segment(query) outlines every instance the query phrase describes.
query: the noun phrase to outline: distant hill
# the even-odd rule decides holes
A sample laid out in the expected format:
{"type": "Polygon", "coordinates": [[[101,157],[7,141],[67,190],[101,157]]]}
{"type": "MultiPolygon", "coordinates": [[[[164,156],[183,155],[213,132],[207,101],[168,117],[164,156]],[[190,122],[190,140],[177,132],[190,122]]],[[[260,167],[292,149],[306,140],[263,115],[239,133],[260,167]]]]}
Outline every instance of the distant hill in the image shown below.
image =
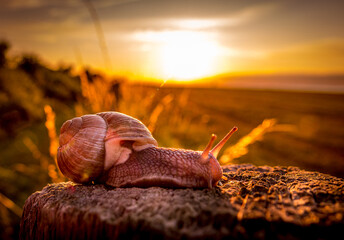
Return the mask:
{"type": "Polygon", "coordinates": [[[264,89],[285,90],[307,91],[318,92],[344,93],[344,75],[277,75],[261,75],[253,76],[255,75],[245,76],[239,76],[221,75],[223,76],[218,76],[212,79],[217,81],[219,87],[234,88],[264,89]]]}

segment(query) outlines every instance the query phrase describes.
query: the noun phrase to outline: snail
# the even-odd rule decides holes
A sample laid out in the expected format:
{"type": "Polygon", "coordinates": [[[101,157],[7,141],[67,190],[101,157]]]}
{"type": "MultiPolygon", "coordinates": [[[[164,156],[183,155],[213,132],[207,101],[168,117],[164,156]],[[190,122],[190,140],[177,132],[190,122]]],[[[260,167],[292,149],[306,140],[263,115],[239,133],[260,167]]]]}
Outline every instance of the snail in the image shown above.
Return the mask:
{"type": "Polygon", "coordinates": [[[213,188],[222,177],[222,170],[216,158],[220,150],[237,128],[235,127],[212,149],[216,136],[213,134],[208,144],[203,152],[199,151],[158,147],[157,142],[148,129],[141,121],[119,112],[104,112],[95,114],[84,115],[67,121],[62,125],[60,133],[57,161],[60,170],[65,176],[78,183],[89,183],[94,182],[103,183],[115,187],[145,187],[156,186],[178,188],[182,187],[201,188],[213,188]]]}

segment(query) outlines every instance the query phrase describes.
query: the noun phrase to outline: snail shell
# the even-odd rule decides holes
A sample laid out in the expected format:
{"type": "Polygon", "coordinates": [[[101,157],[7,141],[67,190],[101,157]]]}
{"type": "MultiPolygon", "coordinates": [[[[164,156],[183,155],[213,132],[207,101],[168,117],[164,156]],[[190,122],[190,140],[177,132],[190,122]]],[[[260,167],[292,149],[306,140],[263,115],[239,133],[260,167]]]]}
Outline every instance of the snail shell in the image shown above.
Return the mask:
{"type": "Polygon", "coordinates": [[[215,138],[214,134],[206,149],[202,152],[182,149],[159,148],[157,142],[144,124],[133,117],[117,112],[105,112],[96,114],[86,115],[66,121],[61,128],[57,160],[58,165],[61,171],[65,176],[77,183],[102,182],[115,187],[130,186],[157,186],[180,187],[213,187],[222,178],[222,170],[216,158],[219,151],[230,136],[236,129],[235,127],[214,149],[210,151],[215,138]]]}

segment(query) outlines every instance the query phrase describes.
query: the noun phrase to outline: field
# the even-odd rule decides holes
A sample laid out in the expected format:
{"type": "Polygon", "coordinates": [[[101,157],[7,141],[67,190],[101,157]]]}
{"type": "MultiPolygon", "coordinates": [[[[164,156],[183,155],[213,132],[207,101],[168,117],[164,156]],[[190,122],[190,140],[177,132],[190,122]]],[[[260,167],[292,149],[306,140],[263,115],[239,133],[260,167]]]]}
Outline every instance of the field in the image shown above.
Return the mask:
{"type": "Polygon", "coordinates": [[[171,94],[175,95],[188,94],[188,101],[182,113],[192,118],[190,125],[182,135],[178,137],[185,147],[195,147],[206,143],[211,133],[216,133],[220,138],[234,125],[239,126],[239,131],[233,136],[228,145],[234,144],[248,134],[265,120],[274,118],[274,125],[263,134],[249,143],[247,154],[233,160],[232,163],[252,163],[258,165],[271,165],[296,166],[308,170],[314,170],[334,175],[340,177],[344,177],[344,95],[336,94],[310,93],[278,91],[235,90],[221,89],[160,89],[161,95],[171,94]],[[192,146],[187,143],[190,138],[197,143],[192,146]]]}
{"type": "Polygon", "coordinates": [[[212,133],[217,134],[218,138],[222,138],[233,126],[237,126],[240,130],[234,134],[219,156],[222,164],[241,163],[250,163],[258,165],[268,165],[297,166],[306,170],[313,170],[334,175],[340,177],[344,177],[344,94],[336,94],[230,89],[193,88],[165,86],[161,87],[123,84],[121,99],[114,105],[112,96],[112,105],[100,104],[101,100],[90,100],[88,107],[80,107],[80,101],[70,104],[50,99],[44,109],[48,120],[43,119],[22,125],[19,132],[1,141],[0,146],[1,151],[0,164],[0,180],[1,202],[5,208],[0,205],[2,214],[1,228],[11,236],[17,230],[22,207],[26,198],[32,193],[39,190],[48,183],[66,180],[59,174],[54,162],[54,158],[49,149],[52,145],[52,137],[48,135],[53,131],[52,125],[59,129],[64,121],[75,116],[91,112],[110,110],[116,105],[119,111],[138,118],[144,122],[152,132],[161,147],[176,147],[201,150],[205,147],[212,133]]]}

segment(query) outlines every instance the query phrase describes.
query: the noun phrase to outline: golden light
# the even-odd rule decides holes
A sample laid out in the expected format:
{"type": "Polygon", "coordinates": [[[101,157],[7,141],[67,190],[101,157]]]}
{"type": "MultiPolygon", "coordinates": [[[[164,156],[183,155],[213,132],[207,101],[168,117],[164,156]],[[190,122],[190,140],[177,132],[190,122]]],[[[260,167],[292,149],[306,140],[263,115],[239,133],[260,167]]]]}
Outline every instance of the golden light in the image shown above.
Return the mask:
{"type": "Polygon", "coordinates": [[[156,70],[155,74],[158,78],[162,78],[165,80],[187,81],[201,78],[217,74],[219,66],[217,59],[219,57],[221,50],[221,46],[217,43],[216,38],[213,33],[207,31],[191,30],[172,30],[168,31],[154,31],[136,32],[133,39],[141,41],[142,45],[150,49],[148,52],[156,57],[156,70]]]}
{"type": "Polygon", "coordinates": [[[205,34],[201,32],[187,31],[173,31],[169,32],[165,32],[165,37],[161,49],[162,74],[165,79],[169,79],[181,81],[186,81],[204,77],[212,75],[216,73],[216,57],[219,48],[217,44],[205,34]]]}

